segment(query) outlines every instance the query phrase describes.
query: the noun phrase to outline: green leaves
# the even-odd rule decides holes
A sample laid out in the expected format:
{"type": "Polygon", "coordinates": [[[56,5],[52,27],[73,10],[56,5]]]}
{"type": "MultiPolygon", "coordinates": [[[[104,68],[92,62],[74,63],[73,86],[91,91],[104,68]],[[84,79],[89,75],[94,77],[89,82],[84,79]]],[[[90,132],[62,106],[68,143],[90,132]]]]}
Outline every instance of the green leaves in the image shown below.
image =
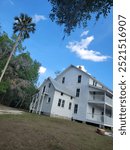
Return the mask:
{"type": "Polygon", "coordinates": [[[0,84],[0,95],[2,93],[6,93],[6,92],[9,87],[9,82],[7,81],[2,81],[0,84]]]}
{"type": "MultiPolygon", "coordinates": [[[[40,63],[35,60],[33,60],[30,56],[29,52],[24,52],[23,54],[23,50],[25,50],[25,47],[22,46],[22,41],[18,43],[17,50],[17,51],[21,52],[17,55],[13,55],[8,67],[3,78],[3,79],[0,84],[0,102],[1,102],[7,105],[15,107],[20,107],[26,109],[28,109],[32,96],[36,91],[37,90],[35,86],[36,83],[38,79],[38,72],[40,65],[40,63]]],[[[15,42],[17,38],[17,35],[15,34],[11,37],[13,38],[9,38],[7,34],[5,32],[0,34],[0,73],[1,73],[7,60],[10,53],[15,42]]]]}
{"type": "Polygon", "coordinates": [[[29,33],[31,32],[34,33],[35,29],[35,25],[36,27],[35,23],[32,22],[32,18],[30,17],[26,14],[21,13],[19,17],[16,16],[14,19],[15,20],[13,26],[14,33],[15,33],[19,32],[21,35],[22,39],[25,39],[30,37],[29,33]]]}
{"type": "Polygon", "coordinates": [[[113,0],[47,0],[51,3],[52,7],[50,15],[50,19],[53,21],[55,21],[58,25],[62,25],[64,26],[64,30],[65,34],[69,35],[77,26],[80,27],[80,26],[87,27],[87,23],[91,18],[91,17],[94,13],[95,15],[96,20],[98,20],[102,14],[105,18],[110,12],[111,8],[113,4],[113,0]]]}

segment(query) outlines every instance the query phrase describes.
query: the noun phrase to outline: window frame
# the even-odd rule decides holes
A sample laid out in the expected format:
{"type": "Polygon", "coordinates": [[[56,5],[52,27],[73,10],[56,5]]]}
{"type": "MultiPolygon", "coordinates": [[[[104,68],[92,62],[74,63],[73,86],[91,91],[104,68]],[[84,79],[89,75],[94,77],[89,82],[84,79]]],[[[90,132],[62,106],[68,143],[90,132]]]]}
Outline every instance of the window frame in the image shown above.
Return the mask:
{"type": "Polygon", "coordinates": [[[72,106],[72,104],[73,103],[69,102],[69,106],[68,109],[71,110],[72,106]]]}
{"type": "Polygon", "coordinates": [[[75,104],[74,107],[74,114],[77,114],[78,110],[78,104],[75,104]]]}
{"type": "Polygon", "coordinates": [[[76,97],[79,97],[80,95],[80,88],[77,88],[76,91],[76,97]]]}
{"type": "Polygon", "coordinates": [[[65,77],[63,77],[62,80],[62,84],[66,83],[65,82],[65,77]]]}
{"type": "Polygon", "coordinates": [[[82,75],[78,75],[78,83],[81,83],[82,75]]]}
{"type": "Polygon", "coordinates": [[[62,100],[61,107],[64,107],[65,105],[65,100],[62,100]]]}
{"type": "Polygon", "coordinates": [[[61,106],[61,101],[63,100],[59,99],[58,102],[57,106],[61,107],[59,106],[61,106]]]}

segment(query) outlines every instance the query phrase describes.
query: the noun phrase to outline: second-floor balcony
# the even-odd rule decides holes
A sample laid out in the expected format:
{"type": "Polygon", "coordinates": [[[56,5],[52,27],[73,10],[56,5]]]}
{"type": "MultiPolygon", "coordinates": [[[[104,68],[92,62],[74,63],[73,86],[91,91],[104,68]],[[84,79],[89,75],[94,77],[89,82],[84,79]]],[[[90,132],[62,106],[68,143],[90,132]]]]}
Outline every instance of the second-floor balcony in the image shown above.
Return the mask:
{"type": "Polygon", "coordinates": [[[93,103],[98,104],[105,104],[111,106],[112,106],[112,96],[109,94],[103,91],[90,91],[89,94],[89,98],[88,102],[91,103],[92,103],[95,104],[93,103]]]}

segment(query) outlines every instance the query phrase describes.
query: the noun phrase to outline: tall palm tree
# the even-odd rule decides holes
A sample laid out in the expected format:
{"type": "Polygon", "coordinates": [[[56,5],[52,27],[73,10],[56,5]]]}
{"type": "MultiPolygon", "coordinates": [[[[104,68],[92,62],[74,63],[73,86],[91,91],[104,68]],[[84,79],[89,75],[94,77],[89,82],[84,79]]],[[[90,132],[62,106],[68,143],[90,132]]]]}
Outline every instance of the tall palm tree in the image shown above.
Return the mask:
{"type": "Polygon", "coordinates": [[[12,57],[12,56],[14,53],[17,47],[19,42],[22,40],[30,37],[29,34],[30,32],[34,33],[35,29],[35,23],[32,23],[32,18],[30,17],[26,14],[21,13],[20,16],[21,17],[15,17],[14,20],[15,20],[13,26],[14,33],[17,33],[18,31],[18,36],[11,52],[4,68],[0,77],[0,83],[4,75],[10,61],[12,57]]]}

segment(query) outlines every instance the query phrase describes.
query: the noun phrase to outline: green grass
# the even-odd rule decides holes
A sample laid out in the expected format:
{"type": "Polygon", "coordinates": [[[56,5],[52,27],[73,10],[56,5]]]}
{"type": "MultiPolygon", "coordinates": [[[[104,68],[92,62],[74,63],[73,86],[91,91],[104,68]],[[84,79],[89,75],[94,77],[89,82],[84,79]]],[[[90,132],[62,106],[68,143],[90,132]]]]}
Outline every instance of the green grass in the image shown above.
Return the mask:
{"type": "Polygon", "coordinates": [[[36,115],[36,114],[25,113],[22,115],[0,115],[0,150],[112,150],[112,145],[113,141],[112,137],[102,136],[97,134],[96,131],[96,127],[89,125],[84,124],[70,121],[56,118],[51,118],[49,117],[36,115]]]}

